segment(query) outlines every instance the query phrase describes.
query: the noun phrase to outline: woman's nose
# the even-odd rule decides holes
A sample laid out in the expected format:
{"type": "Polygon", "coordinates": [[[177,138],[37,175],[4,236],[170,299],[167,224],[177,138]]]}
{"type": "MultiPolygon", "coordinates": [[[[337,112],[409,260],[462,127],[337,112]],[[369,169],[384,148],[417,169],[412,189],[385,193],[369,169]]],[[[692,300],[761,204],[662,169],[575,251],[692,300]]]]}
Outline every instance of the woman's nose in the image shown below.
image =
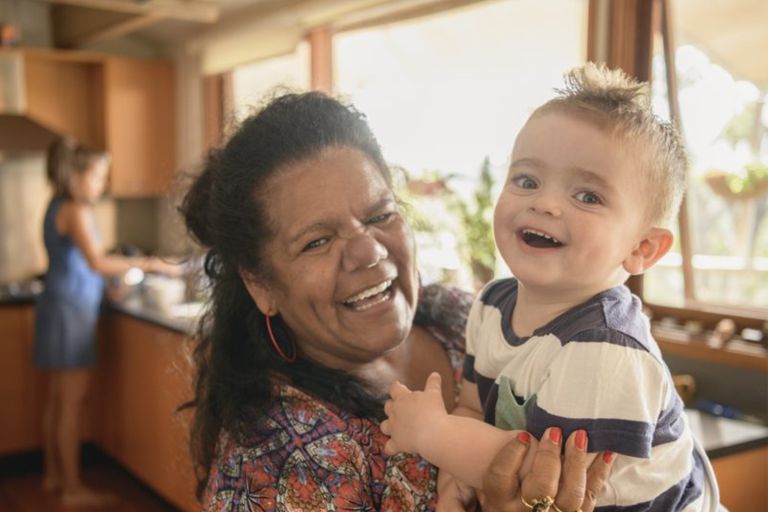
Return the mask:
{"type": "Polygon", "coordinates": [[[362,232],[349,239],[345,249],[342,263],[345,271],[352,271],[363,268],[372,268],[388,256],[388,252],[385,246],[378,241],[374,236],[367,232],[362,232]]]}

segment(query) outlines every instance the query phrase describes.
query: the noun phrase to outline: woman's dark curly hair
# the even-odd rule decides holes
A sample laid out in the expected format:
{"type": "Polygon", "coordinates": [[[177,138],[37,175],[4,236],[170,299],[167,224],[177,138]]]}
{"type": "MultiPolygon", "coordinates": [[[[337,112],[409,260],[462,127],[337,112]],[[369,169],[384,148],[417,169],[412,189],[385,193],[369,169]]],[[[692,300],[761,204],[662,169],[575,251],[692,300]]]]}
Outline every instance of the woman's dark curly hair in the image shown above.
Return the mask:
{"type": "MultiPolygon", "coordinates": [[[[272,100],[262,110],[246,119],[223,147],[210,153],[202,172],[185,196],[181,209],[188,231],[207,251],[204,270],[211,283],[210,304],[196,331],[198,342],[194,354],[196,369],[194,399],[186,406],[194,408],[191,443],[198,481],[198,498],[205,489],[219,436],[224,432],[243,440],[259,426],[259,420],[272,403],[272,388],[276,378],[362,417],[382,417],[381,401],[358,380],[348,374],[300,357],[290,364],[277,355],[267,336],[265,317],[258,309],[246,289],[239,272],[244,270],[259,278],[270,279],[269,259],[263,250],[272,233],[263,192],[271,177],[289,164],[312,157],[328,147],[346,146],[359,149],[375,163],[391,187],[391,176],[378,144],[363,115],[353,108],[318,92],[284,95],[272,100]]],[[[278,315],[271,320],[278,340],[293,342],[290,332],[278,315]]]]}

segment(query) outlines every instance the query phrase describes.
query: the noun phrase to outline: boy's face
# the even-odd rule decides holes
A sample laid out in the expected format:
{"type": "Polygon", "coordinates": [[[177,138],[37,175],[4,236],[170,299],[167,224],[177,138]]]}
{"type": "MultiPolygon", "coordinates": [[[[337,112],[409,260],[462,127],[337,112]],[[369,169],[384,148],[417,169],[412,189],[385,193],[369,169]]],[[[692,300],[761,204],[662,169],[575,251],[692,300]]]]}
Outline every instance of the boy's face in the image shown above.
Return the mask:
{"type": "Polygon", "coordinates": [[[647,227],[644,220],[646,189],[633,150],[593,124],[571,114],[558,111],[550,111],[535,115],[529,120],[517,137],[512,153],[510,170],[495,209],[494,220],[494,234],[499,251],[512,272],[524,286],[561,294],[571,292],[592,295],[626,280],[625,261],[637,247],[647,227]]]}

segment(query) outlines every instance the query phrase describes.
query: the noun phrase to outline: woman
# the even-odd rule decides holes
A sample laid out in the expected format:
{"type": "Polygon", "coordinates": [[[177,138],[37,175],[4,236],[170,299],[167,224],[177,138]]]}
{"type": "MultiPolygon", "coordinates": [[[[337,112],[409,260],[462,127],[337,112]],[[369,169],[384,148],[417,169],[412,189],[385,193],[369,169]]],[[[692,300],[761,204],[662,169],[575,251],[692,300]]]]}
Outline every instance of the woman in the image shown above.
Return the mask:
{"type": "MultiPolygon", "coordinates": [[[[427,510],[436,507],[436,469],[413,455],[384,456],[385,437],[378,428],[387,388],[394,380],[420,387],[432,370],[441,373],[445,400],[452,405],[463,360],[463,328],[471,297],[435,287],[420,289],[415,260],[413,237],[393,192],[391,177],[378,145],[361,114],[320,93],[281,96],[243,124],[223,148],[213,153],[182,206],[189,231],[208,250],[205,269],[213,285],[210,310],[200,323],[192,446],[198,471],[199,495],[208,511],[250,506],[260,510],[292,509],[427,510]]],[[[541,443],[531,474],[522,481],[528,496],[572,494],[574,509],[590,510],[594,504],[584,499],[586,470],[582,456],[567,448],[564,484],[558,488],[559,452],[541,443]]],[[[521,503],[517,481],[521,457],[511,457],[490,471],[486,507],[515,510],[541,506],[521,503]]],[[[441,489],[441,507],[447,510],[467,501],[456,487],[441,489]]],[[[590,483],[599,489],[608,464],[595,466],[590,483]]],[[[516,453],[524,452],[528,441],[523,438],[508,448],[516,453]]]]}
{"type": "Polygon", "coordinates": [[[48,373],[48,392],[44,415],[44,464],[43,489],[60,492],[63,504],[71,506],[99,505],[112,500],[111,496],[93,490],[82,483],[79,466],[80,436],[79,420],[92,368],[96,362],[95,334],[104,285],[102,275],[120,275],[135,266],[150,271],[177,273],[177,268],[156,258],[130,258],[106,254],[101,244],[94,217],[93,205],[102,195],[106,186],[110,161],[108,153],[86,148],[73,139],[65,137],[53,142],[48,151],[47,174],[54,191],[44,218],[44,240],[49,262],[44,291],[37,301],[34,356],[35,364],[48,373]]]}

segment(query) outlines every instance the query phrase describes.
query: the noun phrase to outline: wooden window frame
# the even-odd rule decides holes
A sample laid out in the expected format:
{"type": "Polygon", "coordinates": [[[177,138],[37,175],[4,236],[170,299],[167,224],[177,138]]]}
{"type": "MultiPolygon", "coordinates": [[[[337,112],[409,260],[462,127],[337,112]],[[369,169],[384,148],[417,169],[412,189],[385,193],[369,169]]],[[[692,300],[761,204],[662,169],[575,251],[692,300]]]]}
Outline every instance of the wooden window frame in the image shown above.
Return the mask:
{"type": "MultiPolygon", "coordinates": [[[[674,50],[671,15],[668,0],[589,0],[588,60],[605,62],[609,67],[621,69],[642,81],[651,81],[654,36],[666,29],[664,51],[668,63],[674,64],[674,50]]],[[[678,220],[683,268],[685,307],[670,307],[649,303],[645,304],[655,317],[674,317],[684,322],[691,321],[699,322],[705,329],[712,329],[723,319],[732,319],[738,332],[744,328],[763,329],[766,313],[757,308],[745,308],[712,304],[696,300],[695,295],[688,213],[685,202],[682,203],[678,220]]],[[[768,355],[745,353],[730,349],[727,344],[724,348],[713,348],[702,338],[684,342],[674,341],[656,336],[663,352],[705,361],[721,363],[768,373],[768,355]]],[[[631,277],[627,284],[634,293],[643,298],[642,275],[631,277]]],[[[677,84],[672,77],[668,82],[669,94],[677,94],[677,84]]],[[[673,113],[673,119],[680,119],[677,114],[673,113]]]]}

